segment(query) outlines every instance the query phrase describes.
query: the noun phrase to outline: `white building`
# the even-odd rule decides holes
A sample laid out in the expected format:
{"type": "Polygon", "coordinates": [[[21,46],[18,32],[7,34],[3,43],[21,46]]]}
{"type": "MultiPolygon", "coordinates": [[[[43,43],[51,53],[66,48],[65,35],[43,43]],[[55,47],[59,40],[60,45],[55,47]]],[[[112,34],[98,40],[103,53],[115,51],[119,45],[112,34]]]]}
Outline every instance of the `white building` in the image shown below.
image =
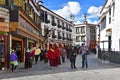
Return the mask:
{"type": "Polygon", "coordinates": [[[119,16],[120,12],[119,14],[120,10],[120,6],[119,3],[120,5],[120,0],[106,0],[106,1],[101,11],[100,15],[100,19],[98,24],[100,25],[100,35],[99,33],[100,37],[100,47],[108,50],[112,50],[119,51],[120,49],[120,34],[119,36],[120,26],[119,28],[120,24],[120,14],[119,16]]]}
{"type": "Polygon", "coordinates": [[[74,42],[74,46],[78,46],[77,45],[79,46],[83,43],[85,42],[88,47],[89,45],[90,49],[91,49],[95,48],[96,44],[96,25],[94,24],[90,24],[86,22],[87,23],[80,24],[76,24],[75,27],[75,33],[74,42]]]}
{"type": "Polygon", "coordinates": [[[47,36],[48,38],[48,43],[56,43],[61,44],[65,45],[63,44],[69,45],[67,44],[72,44],[73,32],[73,30],[74,26],[73,28],[74,24],[73,23],[60,16],[47,8],[43,5],[41,1],[38,3],[40,4],[41,16],[42,20],[41,21],[42,34],[43,36],[47,36]],[[50,33],[50,34],[49,36],[45,35],[47,34],[50,33]]]}

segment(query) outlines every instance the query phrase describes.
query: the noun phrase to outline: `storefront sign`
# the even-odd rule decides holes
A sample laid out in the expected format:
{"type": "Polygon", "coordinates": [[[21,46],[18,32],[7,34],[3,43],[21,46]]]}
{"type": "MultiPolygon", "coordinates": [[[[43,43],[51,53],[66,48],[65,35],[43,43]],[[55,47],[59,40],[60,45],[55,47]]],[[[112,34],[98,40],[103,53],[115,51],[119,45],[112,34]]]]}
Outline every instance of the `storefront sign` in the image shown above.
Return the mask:
{"type": "Polygon", "coordinates": [[[3,32],[9,32],[9,24],[4,22],[0,22],[0,31],[3,32]]]}
{"type": "Polygon", "coordinates": [[[17,30],[17,34],[21,35],[22,36],[26,37],[32,40],[34,40],[38,42],[38,39],[34,38],[36,37],[33,37],[30,35],[18,29],[17,30]]]}
{"type": "Polygon", "coordinates": [[[5,0],[0,0],[0,4],[5,4],[5,0]]]}

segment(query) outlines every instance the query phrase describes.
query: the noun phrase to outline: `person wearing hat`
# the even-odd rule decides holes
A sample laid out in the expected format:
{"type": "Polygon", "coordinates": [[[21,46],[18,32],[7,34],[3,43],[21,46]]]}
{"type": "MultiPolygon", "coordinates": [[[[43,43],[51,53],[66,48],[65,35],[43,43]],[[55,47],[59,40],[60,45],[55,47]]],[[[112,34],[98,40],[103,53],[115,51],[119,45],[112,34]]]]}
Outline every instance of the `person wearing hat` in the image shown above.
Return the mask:
{"type": "Polygon", "coordinates": [[[10,53],[10,58],[11,70],[12,72],[16,72],[15,71],[18,65],[18,60],[17,62],[18,58],[16,54],[14,49],[13,51],[12,49],[11,55],[10,53]]]}

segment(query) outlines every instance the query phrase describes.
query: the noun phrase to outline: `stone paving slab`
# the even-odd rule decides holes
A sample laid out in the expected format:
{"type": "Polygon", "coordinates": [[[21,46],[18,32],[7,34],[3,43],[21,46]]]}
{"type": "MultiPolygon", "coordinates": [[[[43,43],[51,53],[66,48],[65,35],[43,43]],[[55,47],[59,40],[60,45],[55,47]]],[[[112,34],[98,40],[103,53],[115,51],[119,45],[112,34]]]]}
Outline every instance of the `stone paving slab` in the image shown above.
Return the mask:
{"type": "Polygon", "coordinates": [[[29,79],[34,80],[120,80],[120,68],[115,68],[113,69],[104,69],[90,70],[79,71],[69,72],[60,73],[54,74],[40,75],[27,76],[15,78],[3,79],[0,80],[31,80],[29,79]]]}
{"type": "MultiPolygon", "coordinates": [[[[74,74],[81,74],[81,75],[77,76],[80,77],[84,77],[85,75],[81,76],[83,74],[82,73],[83,73],[86,72],[86,75],[93,75],[97,75],[94,73],[88,74],[89,72],[87,73],[86,71],[99,70],[97,71],[102,70],[110,69],[109,70],[116,68],[119,68],[120,66],[120,65],[106,63],[102,62],[97,59],[96,55],[88,55],[88,64],[89,66],[87,70],[82,69],[80,68],[81,66],[81,55],[78,55],[76,61],[77,69],[74,70],[70,68],[70,63],[68,59],[66,59],[66,63],[63,63],[59,66],[52,69],[47,68],[49,67],[48,64],[42,63],[44,62],[40,62],[37,64],[33,63],[33,67],[29,69],[24,69],[23,66],[24,68],[24,64],[19,65],[19,68],[18,68],[16,73],[13,73],[8,70],[9,71],[4,72],[0,71],[0,80],[15,80],[13,79],[17,80],[15,79],[20,80],[26,80],[24,79],[21,78],[27,78],[25,79],[28,80],[30,78],[33,80],[37,80],[38,77],[39,79],[40,80],[46,80],[46,77],[48,80],[54,80],[54,77],[53,76],[57,74],[57,75],[62,76],[63,76],[62,78],[66,78],[66,75],[66,74],[69,74],[69,75],[72,74],[73,72],[73,74],[74,76],[72,77],[78,78],[75,75],[74,74]],[[35,78],[35,79],[32,78],[36,77],[35,78]],[[48,79],[47,77],[49,77],[49,79],[48,79]],[[81,71],[83,72],[81,73],[81,71]],[[74,73],[75,72],[77,73],[74,73]],[[65,75],[62,75],[63,74],[65,75]]],[[[73,79],[73,80],[77,80],[77,79],[73,79]]],[[[84,79],[82,80],[86,80],[88,79],[84,79]]],[[[57,79],[60,80],[61,80],[61,79],[57,79]]],[[[98,71],[97,73],[99,73],[98,71]]],[[[68,77],[69,77],[68,75],[67,75],[68,77]]],[[[72,76],[72,75],[70,76],[70,77],[72,76]]],[[[62,79],[63,80],[65,79],[62,79]]]]}

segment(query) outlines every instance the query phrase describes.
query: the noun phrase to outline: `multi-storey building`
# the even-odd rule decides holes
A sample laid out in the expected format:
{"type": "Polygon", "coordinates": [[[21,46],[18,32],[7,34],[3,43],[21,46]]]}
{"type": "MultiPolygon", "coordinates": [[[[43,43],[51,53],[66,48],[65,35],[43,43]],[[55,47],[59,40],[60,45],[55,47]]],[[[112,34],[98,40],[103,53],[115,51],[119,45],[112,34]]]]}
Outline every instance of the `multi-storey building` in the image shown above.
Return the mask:
{"type": "Polygon", "coordinates": [[[86,43],[86,44],[90,49],[91,50],[95,48],[96,44],[96,25],[95,24],[91,24],[89,23],[85,20],[86,21],[82,24],[76,24],[75,27],[75,33],[74,42],[74,46],[81,46],[82,43],[86,43]]]}
{"type": "Polygon", "coordinates": [[[41,22],[42,34],[44,37],[48,37],[45,39],[47,39],[47,43],[56,43],[64,45],[70,45],[72,44],[73,32],[74,31],[72,31],[74,27],[72,26],[75,25],[71,22],[60,16],[47,8],[43,5],[41,1],[37,2],[39,3],[41,12],[41,22]],[[48,34],[50,35],[47,35],[48,34]]]}
{"type": "Polygon", "coordinates": [[[120,5],[120,0],[106,0],[106,1],[100,13],[100,19],[98,25],[99,23],[99,28],[100,32],[99,33],[101,34],[97,34],[100,36],[99,44],[102,49],[106,50],[106,49],[110,51],[112,50],[119,51],[120,49],[120,38],[119,33],[120,29],[119,25],[120,27],[120,19],[119,21],[120,17],[119,12],[120,12],[120,8],[118,7],[120,7],[119,3],[120,5]]]}
{"type": "Polygon", "coordinates": [[[40,15],[39,11],[37,7],[33,1],[34,0],[10,0],[9,5],[10,3],[10,43],[11,41],[10,46],[11,49],[15,49],[16,51],[16,55],[17,53],[20,62],[23,62],[24,61],[24,57],[25,51],[27,48],[31,49],[33,47],[39,46],[40,40],[41,42],[40,34],[41,30],[40,25],[40,15]]]}
{"type": "Polygon", "coordinates": [[[6,58],[8,55],[8,47],[9,33],[9,12],[8,7],[5,1],[6,0],[1,0],[0,3],[0,70],[3,68],[7,67],[8,63],[8,58],[6,58]]]}

